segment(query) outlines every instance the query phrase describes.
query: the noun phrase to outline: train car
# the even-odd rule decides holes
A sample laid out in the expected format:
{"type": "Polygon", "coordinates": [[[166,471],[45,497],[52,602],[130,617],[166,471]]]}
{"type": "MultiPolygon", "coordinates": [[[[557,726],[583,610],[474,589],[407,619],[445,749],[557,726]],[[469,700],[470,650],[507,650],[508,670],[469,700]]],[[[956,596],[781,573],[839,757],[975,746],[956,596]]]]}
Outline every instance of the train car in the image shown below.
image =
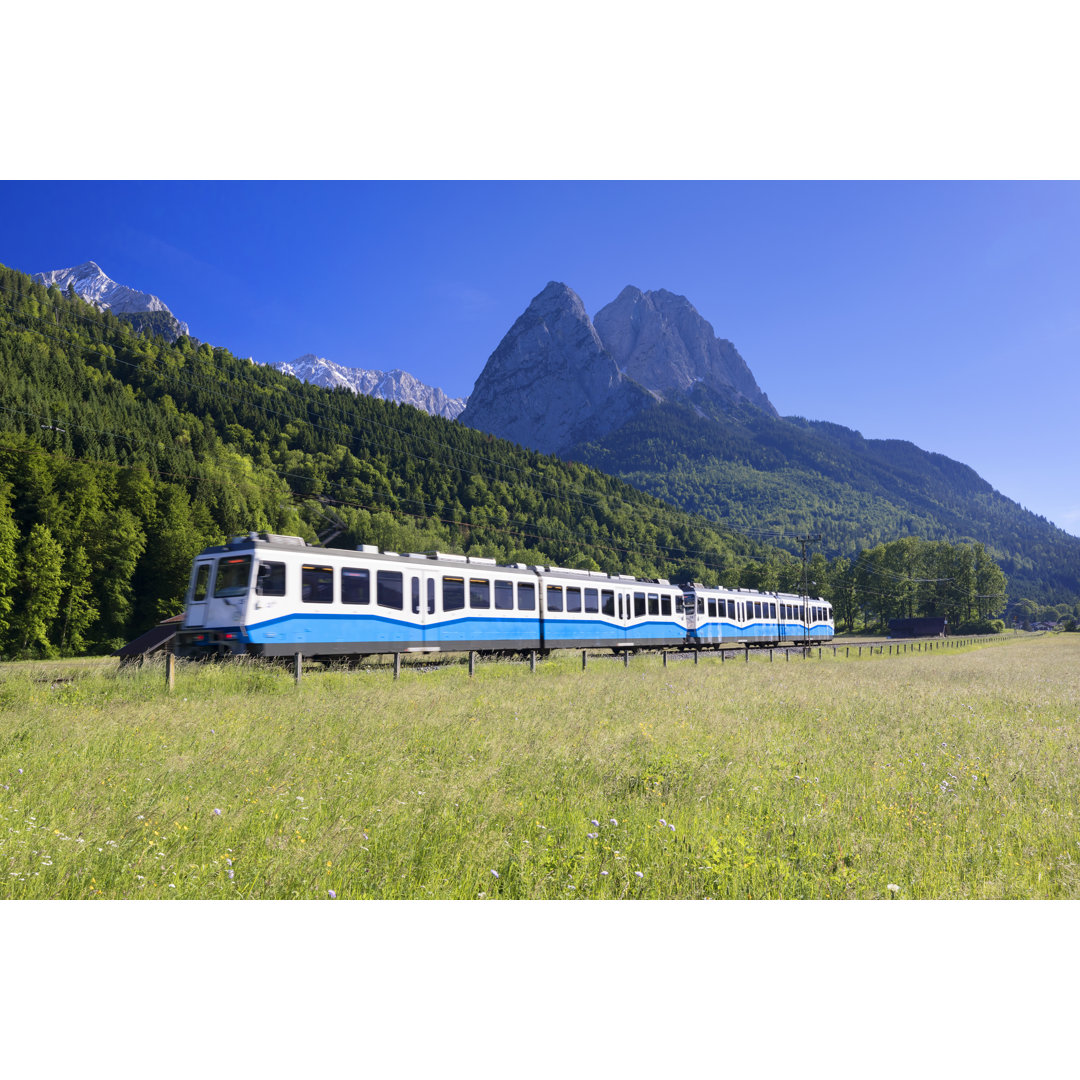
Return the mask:
{"type": "Polygon", "coordinates": [[[508,653],[573,648],[645,649],[714,647],[726,644],[772,644],[786,640],[827,640],[832,632],[824,600],[810,610],[823,618],[809,627],[794,621],[803,611],[801,598],[739,590],[684,588],[668,582],[542,565],[499,565],[492,559],[434,552],[401,554],[363,545],[355,550],[311,547],[302,538],[252,532],[201,552],[193,564],[184,621],[177,635],[177,655],[188,657],[243,655],[282,657],[300,653],[319,660],[354,659],[378,653],[483,651],[508,653]]]}
{"type": "Polygon", "coordinates": [[[821,597],[807,604],[807,599],[793,594],[757,592],[753,590],[706,587],[696,583],[686,591],[685,606],[690,614],[690,635],[694,646],[699,648],[718,647],[731,644],[771,646],[831,640],[834,632],[831,606],[821,597]]]}

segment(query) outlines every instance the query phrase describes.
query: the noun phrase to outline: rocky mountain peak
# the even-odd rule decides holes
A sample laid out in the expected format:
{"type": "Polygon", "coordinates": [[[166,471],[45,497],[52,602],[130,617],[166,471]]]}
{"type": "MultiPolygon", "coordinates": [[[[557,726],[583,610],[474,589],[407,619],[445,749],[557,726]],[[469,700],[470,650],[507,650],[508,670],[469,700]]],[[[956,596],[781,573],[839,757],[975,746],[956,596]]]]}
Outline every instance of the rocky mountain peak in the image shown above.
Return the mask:
{"type": "Polygon", "coordinates": [[[449,397],[442,389],[426,385],[410,373],[397,369],[387,372],[346,367],[308,353],[291,362],[277,362],[269,365],[277,370],[315,385],[331,388],[344,387],[356,393],[414,406],[434,415],[455,419],[465,407],[465,399],[449,397]]]}
{"type": "Polygon", "coordinates": [[[594,324],[603,343],[624,374],[665,397],[689,393],[702,386],[726,402],[746,401],[773,416],[778,415],[730,340],[718,339],[710,323],[702,317],[686,297],[664,290],[644,292],[633,286],[626,286],[616,299],[596,314],[594,324]]]}
{"type": "Polygon", "coordinates": [[[161,312],[163,317],[157,320],[156,327],[163,323],[164,327],[174,338],[189,334],[188,326],[176,318],[165,303],[156,296],[116,283],[93,261],[87,261],[78,266],[31,275],[33,280],[46,286],[54,285],[65,293],[70,285],[77,295],[101,310],[108,308],[116,315],[136,316],[130,320],[139,328],[138,316],[148,312],[161,312]]]}
{"type": "Polygon", "coordinates": [[[649,394],[623,378],[601,341],[578,295],[565,284],[552,281],[533,299],[489,357],[460,418],[464,424],[548,453],[569,447],[576,442],[613,429],[649,403],[649,394]]]}

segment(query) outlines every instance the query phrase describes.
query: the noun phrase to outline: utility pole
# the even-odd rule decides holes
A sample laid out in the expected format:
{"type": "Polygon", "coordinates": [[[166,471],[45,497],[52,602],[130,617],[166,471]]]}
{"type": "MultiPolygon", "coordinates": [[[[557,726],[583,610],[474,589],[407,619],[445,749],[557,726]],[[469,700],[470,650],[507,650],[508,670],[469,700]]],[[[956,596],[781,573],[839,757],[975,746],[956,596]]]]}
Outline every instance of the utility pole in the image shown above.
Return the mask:
{"type": "Polygon", "coordinates": [[[811,543],[822,542],[822,534],[795,536],[795,540],[801,544],[801,553],[803,570],[802,585],[802,601],[804,636],[809,643],[809,627],[808,602],[809,598],[808,583],[808,560],[807,545],[811,543]]]}

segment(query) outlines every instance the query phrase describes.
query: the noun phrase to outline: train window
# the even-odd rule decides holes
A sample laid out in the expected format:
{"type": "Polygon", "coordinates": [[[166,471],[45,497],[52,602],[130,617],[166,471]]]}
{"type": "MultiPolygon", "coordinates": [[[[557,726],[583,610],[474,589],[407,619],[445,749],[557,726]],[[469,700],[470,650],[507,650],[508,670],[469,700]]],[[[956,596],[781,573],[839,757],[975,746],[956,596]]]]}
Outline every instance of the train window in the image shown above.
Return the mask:
{"type": "Polygon", "coordinates": [[[547,587],[547,608],[548,612],[563,611],[563,596],[562,587],[549,585],[547,587]]]}
{"type": "Polygon", "coordinates": [[[677,594],[675,598],[675,610],[676,614],[683,614],[684,610],[684,599],[682,594],[677,594]]]}
{"type": "Polygon", "coordinates": [[[770,614],[770,618],[775,620],[777,616],[777,608],[775,603],[769,603],[770,614]]]}
{"type": "Polygon", "coordinates": [[[250,555],[224,558],[219,561],[213,597],[231,597],[243,595],[248,589],[252,559],[250,555]]]}
{"type": "Polygon", "coordinates": [[[717,602],[715,598],[708,598],[708,615],[711,617],[717,617],[717,602]]]}
{"type": "Polygon", "coordinates": [[[206,599],[208,590],[209,577],[211,565],[210,563],[204,563],[199,565],[192,593],[192,601],[202,601],[206,599]]]}
{"type": "Polygon", "coordinates": [[[697,600],[697,614],[705,614],[705,602],[704,598],[700,597],[697,600]]]}
{"type": "Polygon", "coordinates": [[[496,609],[503,610],[512,610],[514,605],[513,582],[505,580],[496,580],[494,583],[494,605],[496,609]]]}
{"type": "Polygon", "coordinates": [[[621,619],[623,618],[623,602],[623,594],[618,594],[618,618],[621,619]]]}
{"type": "Polygon", "coordinates": [[[368,569],[344,567],[341,572],[341,602],[348,604],[370,604],[370,573],[368,569]]]}
{"type": "Polygon", "coordinates": [[[615,602],[613,590],[601,590],[601,611],[605,616],[614,617],[615,613],[615,602]]]}
{"type": "Polygon", "coordinates": [[[599,595],[598,590],[586,588],[584,591],[584,610],[588,613],[599,613],[599,595]]]}
{"type": "Polygon", "coordinates": [[[377,574],[377,605],[399,610],[403,610],[404,600],[403,573],[399,571],[389,571],[379,570],[377,574]]]}
{"type": "Polygon", "coordinates": [[[728,613],[728,617],[734,621],[736,618],[736,602],[732,600],[727,600],[728,613]]]}
{"type": "Polygon", "coordinates": [[[634,612],[634,617],[640,617],[645,616],[647,611],[646,604],[646,597],[644,592],[635,592],[633,595],[634,604],[633,608],[634,612]]]}
{"type": "Polygon", "coordinates": [[[301,586],[301,600],[305,603],[333,603],[333,571],[331,567],[325,566],[304,565],[302,569],[301,586]]]}
{"type": "Polygon", "coordinates": [[[754,611],[754,617],[759,620],[762,616],[762,607],[761,602],[753,601],[754,611]]]}
{"type": "Polygon", "coordinates": [[[411,582],[411,590],[412,614],[420,614],[421,595],[420,580],[418,576],[413,576],[411,582]]]}
{"type": "Polygon", "coordinates": [[[648,594],[647,601],[647,609],[649,615],[659,615],[659,594],[648,594]]]}
{"type": "Polygon", "coordinates": [[[428,614],[435,614],[436,591],[434,578],[429,577],[427,583],[427,608],[428,614]]]}
{"type": "Polygon", "coordinates": [[[670,616],[672,612],[671,596],[666,594],[660,596],[661,610],[661,614],[665,616],[670,616]]]}
{"type": "Polygon", "coordinates": [[[581,590],[579,588],[567,587],[566,592],[566,608],[567,612],[580,612],[582,608],[581,590]]]}
{"type": "Polygon", "coordinates": [[[524,610],[531,611],[535,610],[535,587],[534,583],[518,582],[518,610],[524,610]]]}
{"type": "Polygon", "coordinates": [[[463,609],[465,605],[464,579],[460,577],[444,577],[443,582],[443,611],[445,612],[463,609]]]}
{"type": "Polygon", "coordinates": [[[286,592],[286,568],[284,563],[278,562],[259,562],[257,572],[255,593],[261,596],[284,596],[286,592]]]}
{"type": "Polygon", "coordinates": [[[803,604],[798,607],[798,618],[801,622],[805,620],[804,608],[803,604]]]}
{"type": "Polygon", "coordinates": [[[491,607],[490,590],[490,581],[486,579],[470,579],[470,608],[486,609],[491,607]]]}

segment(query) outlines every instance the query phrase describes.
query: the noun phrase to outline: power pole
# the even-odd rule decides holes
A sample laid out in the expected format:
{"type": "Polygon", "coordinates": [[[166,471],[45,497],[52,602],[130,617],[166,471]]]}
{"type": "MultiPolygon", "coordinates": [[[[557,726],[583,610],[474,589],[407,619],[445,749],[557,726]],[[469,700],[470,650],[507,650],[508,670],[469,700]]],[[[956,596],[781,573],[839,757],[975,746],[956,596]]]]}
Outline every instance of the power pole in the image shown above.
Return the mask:
{"type": "Polygon", "coordinates": [[[809,598],[808,583],[808,561],[807,544],[821,542],[823,537],[819,534],[794,537],[801,545],[801,553],[803,569],[802,588],[802,599],[804,636],[809,642],[809,629],[808,602],[809,598]]]}

